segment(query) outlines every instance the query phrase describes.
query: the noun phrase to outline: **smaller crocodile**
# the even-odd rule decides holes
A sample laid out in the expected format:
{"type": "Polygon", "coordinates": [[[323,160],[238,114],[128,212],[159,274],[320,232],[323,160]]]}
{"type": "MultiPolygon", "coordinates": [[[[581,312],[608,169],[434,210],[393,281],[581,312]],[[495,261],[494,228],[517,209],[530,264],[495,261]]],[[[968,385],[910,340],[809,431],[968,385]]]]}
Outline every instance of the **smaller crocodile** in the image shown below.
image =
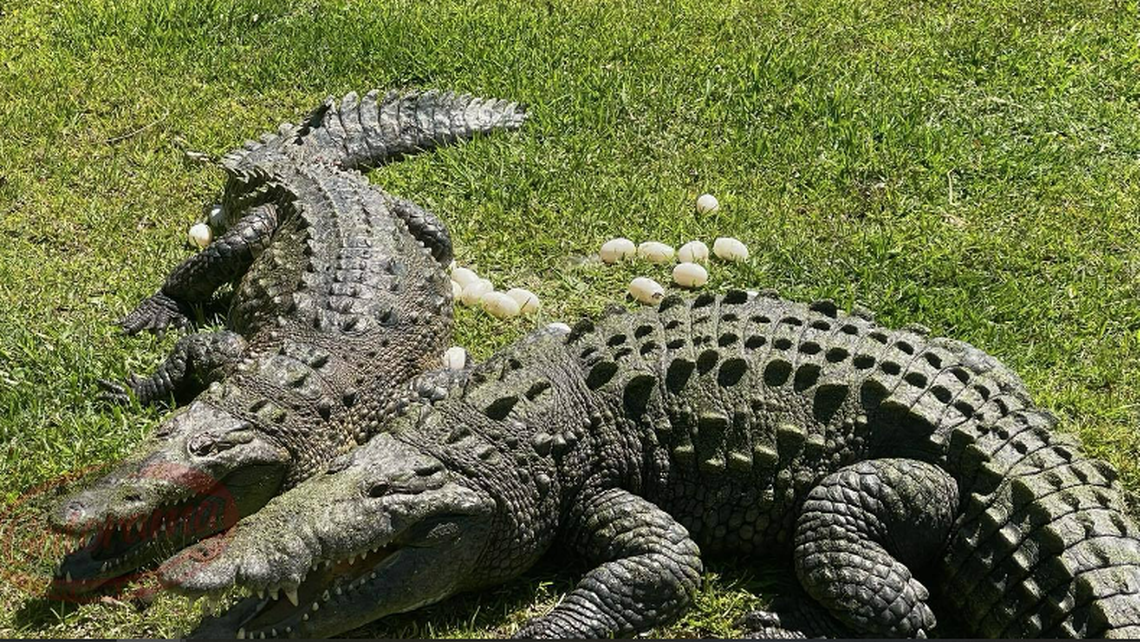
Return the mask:
{"type": "MultiPolygon", "coordinates": [[[[1124,511],[1120,488],[1109,466],[1081,456],[1074,440],[1053,431],[1056,419],[1034,406],[1015,376],[970,345],[887,329],[823,300],[808,305],[731,292],[662,300],[659,309],[582,321],[570,331],[539,330],[466,372],[422,379],[416,393],[376,437],[238,524],[229,534],[192,547],[162,567],[164,581],[187,593],[219,591],[237,584],[272,596],[246,598],[220,617],[206,619],[195,634],[210,637],[324,637],[516,576],[552,548],[579,556],[593,568],[553,610],[526,623],[516,636],[542,638],[627,636],[676,619],[691,603],[700,581],[703,555],[746,554],[790,568],[825,620],[819,628],[875,636],[923,636],[940,632],[936,612],[974,637],[1137,637],[1140,633],[1140,532],[1124,511]]],[[[780,617],[758,612],[752,619],[760,633],[772,633],[780,617]]]]}
{"type": "Polygon", "coordinates": [[[56,528],[88,539],[78,550],[64,558],[57,572],[56,593],[71,594],[90,591],[220,530],[261,507],[271,496],[298,483],[337,455],[365,441],[378,427],[375,417],[407,380],[439,364],[451,330],[451,290],[444,268],[451,256],[450,240],[441,222],[424,208],[387,194],[350,169],[490,128],[517,126],[523,119],[517,104],[430,92],[376,102],[374,91],[357,103],[351,93],[338,109],[330,102],[299,127],[289,127],[225,161],[230,174],[228,207],[241,217],[204,250],[176,267],[159,293],[146,300],[123,323],[128,332],[184,324],[187,305],[208,299],[220,284],[238,281],[226,330],[191,334],[180,339],[169,358],[149,377],[132,376],[125,385],[104,381],[105,395],[120,402],[133,396],[146,403],[174,397],[191,404],[166,420],[146,443],[95,485],[65,500],[52,517],[56,528]],[[389,131],[363,126],[360,121],[388,123],[389,131]]]}
{"type": "MultiPolygon", "coordinates": [[[[213,233],[225,243],[214,245],[174,270],[159,291],[142,302],[119,323],[127,334],[189,326],[193,305],[209,299],[218,286],[240,275],[271,230],[267,230],[263,218],[250,216],[251,208],[263,202],[265,189],[275,181],[280,167],[325,165],[347,170],[368,170],[402,158],[491,131],[518,129],[526,119],[525,106],[512,101],[430,90],[422,92],[372,91],[361,97],[351,91],[338,102],[331,96],[299,123],[282,123],[276,132],[266,134],[225,155],[220,163],[227,176],[222,201],[209,221],[213,233]],[[213,263],[225,264],[225,269],[206,268],[213,263]]],[[[442,261],[451,244],[440,220],[414,206],[399,212],[411,231],[442,261]]]]}

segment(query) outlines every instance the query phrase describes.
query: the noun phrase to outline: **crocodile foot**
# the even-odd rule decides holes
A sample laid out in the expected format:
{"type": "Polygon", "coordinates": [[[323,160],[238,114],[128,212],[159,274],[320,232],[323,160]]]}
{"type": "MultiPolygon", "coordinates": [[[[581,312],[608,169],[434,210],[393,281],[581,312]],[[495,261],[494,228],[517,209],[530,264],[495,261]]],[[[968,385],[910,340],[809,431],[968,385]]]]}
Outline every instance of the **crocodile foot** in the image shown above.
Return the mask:
{"type": "Polygon", "coordinates": [[[741,637],[748,639],[800,639],[845,638],[858,637],[834,618],[821,606],[800,590],[792,590],[793,595],[781,595],[774,599],[770,610],[758,610],[745,614],[736,622],[736,626],[743,629],[741,637]]]}
{"type": "Polygon", "coordinates": [[[97,396],[99,401],[114,405],[128,405],[132,397],[138,395],[142,378],[132,373],[125,382],[106,379],[98,379],[97,382],[101,390],[97,396]]]}
{"type": "Polygon", "coordinates": [[[185,305],[160,291],[144,300],[129,314],[118,323],[126,334],[132,335],[144,330],[154,333],[160,332],[170,327],[181,328],[190,324],[190,309],[185,305]]]}

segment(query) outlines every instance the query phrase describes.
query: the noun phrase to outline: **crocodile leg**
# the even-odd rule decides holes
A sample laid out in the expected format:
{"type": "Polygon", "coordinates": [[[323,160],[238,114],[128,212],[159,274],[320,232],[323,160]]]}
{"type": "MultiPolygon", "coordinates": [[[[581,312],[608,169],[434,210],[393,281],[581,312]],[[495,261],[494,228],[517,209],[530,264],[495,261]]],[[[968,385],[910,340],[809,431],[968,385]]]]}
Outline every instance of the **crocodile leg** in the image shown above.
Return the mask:
{"type": "Polygon", "coordinates": [[[958,502],[957,484],[947,473],[932,465],[909,459],[878,459],[853,464],[823,479],[808,495],[796,529],[794,558],[797,575],[806,591],[844,624],[871,635],[891,637],[922,637],[931,632],[936,620],[926,601],[929,591],[911,574],[937,560],[949,534],[958,502]]]}
{"type": "Polygon", "coordinates": [[[682,525],[654,504],[625,490],[611,489],[597,494],[580,503],[570,516],[568,539],[572,550],[599,565],[589,572],[565,599],[547,615],[532,619],[515,634],[516,638],[602,638],[628,635],[674,619],[689,605],[699,585],[702,567],[698,548],[682,525]]]}
{"type": "Polygon", "coordinates": [[[126,334],[134,334],[145,329],[156,333],[170,326],[182,327],[189,323],[189,305],[207,300],[218,287],[243,275],[256,257],[267,246],[278,223],[276,207],[270,204],[256,206],[222,236],[211,243],[199,253],[185,260],[173,270],[159,292],[141,302],[120,324],[126,334]]]}
{"type": "Polygon", "coordinates": [[[429,250],[436,261],[445,266],[450,263],[453,257],[452,243],[445,225],[435,214],[410,201],[401,198],[386,194],[389,200],[389,204],[395,214],[404,221],[412,235],[429,250]]]}
{"type": "Polygon", "coordinates": [[[221,379],[229,368],[240,360],[246,348],[246,342],[239,334],[223,330],[215,332],[191,334],[181,338],[176,344],[171,354],[153,374],[143,378],[132,373],[125,383],[106,380],[98,381],[104,391],[99,395],[101,399],[117,403],[126,403],[132,395],[143,404],[150,404],[166,398],[172,394],[178,399],[190,398],[200,392],[212,381],[221,379]]]}

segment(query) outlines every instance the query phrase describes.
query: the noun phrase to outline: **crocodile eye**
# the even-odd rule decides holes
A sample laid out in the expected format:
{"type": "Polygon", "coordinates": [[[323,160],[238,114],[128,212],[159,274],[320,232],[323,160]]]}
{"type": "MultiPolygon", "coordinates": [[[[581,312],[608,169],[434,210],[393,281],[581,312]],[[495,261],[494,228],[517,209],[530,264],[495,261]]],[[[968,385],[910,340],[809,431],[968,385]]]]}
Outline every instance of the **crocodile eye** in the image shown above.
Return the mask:
{"type": "Polygon", "coordinates": [[[234,444],[224,440],[219,440],[213,435],[204,434],[192,437],[187,446],[188,451],[193,455],[201,457],[218,453],[233,447],[234,444]]]}
{"type": "Polygon", "coordinates": [[[381,480],[370,485],[367,491],[368,496],[372,498],[378,498],[387,494],[390,489],[390,483],[386,480],[381,480]]]}

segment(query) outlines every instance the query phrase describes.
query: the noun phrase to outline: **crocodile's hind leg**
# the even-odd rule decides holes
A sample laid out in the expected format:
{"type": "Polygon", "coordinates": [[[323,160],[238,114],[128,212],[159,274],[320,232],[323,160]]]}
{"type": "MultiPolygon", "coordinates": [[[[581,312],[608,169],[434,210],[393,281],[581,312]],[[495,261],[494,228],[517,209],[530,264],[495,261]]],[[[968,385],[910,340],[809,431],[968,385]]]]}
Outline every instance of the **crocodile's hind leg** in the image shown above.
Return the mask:
{"type": "Polygon", "coordinates": [[[241,359],[246,347],[246,341],[239,335],[230,331],[223,330],[215,332],[191,334],[181,338],[176,344],[170,356],[150,376],[142,377],[132,374],[125,383],[106,380],[98,381],[104,391],[99,395],[101,399],[117,403],[126,403],[132,395],[144,404],[150,404],[173,395],[179,400],[192,397],[202,390],[212,381],[219,380],[241,359]]]}
{"type": "Polygon", "coordinates": [[[434,259],[442,265],[446,266],[453,259],[453,251],[451,239],[443,222],[433,213],[412,202],[389,194],[385,194],[393,213],[405,222],[411,234],[430,251],[434,259]]]}
{"type": "Polygon", "coordinates": [[[225,233],[197,254],[185,260],[173,270],[159,292],[144,300],[119,323],[126,333],[133,334],[145,329],[156,333],[170,326],[181,327],[189,323],[190,305],[208,300],[218,287],[243,275],[256,257],[267,246],[277,225],[277,211],[271,203],[252,207],[250,212],[225,233]]]}
{"type": "Polygon", "coordinates": [[[685,529],[669,515],[647,500],[621,489],[611,489],[586,498],[571,512],[567,539],[574,552],[599,565],[589,571],[572,592],[548,614],[531,620],[516,633],[517,638],[602,638],[628,635],[672,620],[687,607],[699,586],[702,567],[698,548],[685,529]]]}
{"type": "Polygon", "coordinates": [[[912,574],[938,559],[948,536],[958,504],[958,485],[947,473],[930,464],[908,459],[884,459],[859,462],[828,476],[808,494],[795,534],[794,561],[797,575],[805,590],[843,624],[865,634],[893,637],[924,637],[935,626],[935,619],[926,602],[929,592],[912,574]]]}

